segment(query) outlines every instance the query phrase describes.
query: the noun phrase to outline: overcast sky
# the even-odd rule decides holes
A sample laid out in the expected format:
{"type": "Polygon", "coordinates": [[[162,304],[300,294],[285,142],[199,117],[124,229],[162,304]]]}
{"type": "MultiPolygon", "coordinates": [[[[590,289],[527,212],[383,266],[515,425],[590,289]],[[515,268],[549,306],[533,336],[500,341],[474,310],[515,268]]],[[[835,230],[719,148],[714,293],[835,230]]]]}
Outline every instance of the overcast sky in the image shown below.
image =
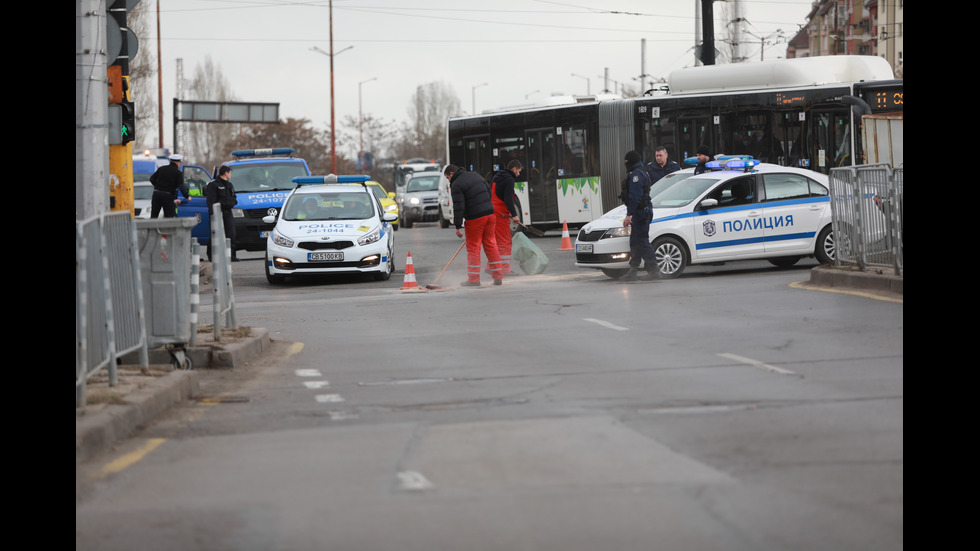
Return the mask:
{"type": "MultiPolygon", "coordinates": [[[[700,0],[410,0],[334,0],[332,10],[335,112],[338,129],[345,116],[358,117],[360,88],[362,113],[400,123],[407,120],[410,98],[418,85],[440,80],[452,87],[460,99],[463,113],[482,110],[552,95],[598,93],[605,88],[603,76],[608,69],[612,91],[625,84],[635,87],[645,65],[641,39],[646,39],[645,71],[654,77],[665,77],[671,70],[694,64],[695,16],[700,0]]],[[[280,103],[280,118],[309,118],[318,129],[330,127],[330,56],[312,50],[331,51],[329,0],[143,0],[151,4],[154,15],[159,1],[166,142],[171,147],[172,100],[176,95],[176,59],[182,58],[185,79],[209,55],[228,81],[237,101],[280,103]]],[[[750,35],[743,54],[758,61],[761,39],[781,29],[789,39],[798,31],[810,9],[811,0],[742,0],[741,7],[750,35]]],[[[716,36],[721,36],[722,15],[733,10],[734,2],[715,1],[716,36]]],[[[766,46],[765,59],[784,58],[786,43],[766,46]]],[[[156,52],[155,26],[149,39],[142,40],[140,46],[156,52]]]]}

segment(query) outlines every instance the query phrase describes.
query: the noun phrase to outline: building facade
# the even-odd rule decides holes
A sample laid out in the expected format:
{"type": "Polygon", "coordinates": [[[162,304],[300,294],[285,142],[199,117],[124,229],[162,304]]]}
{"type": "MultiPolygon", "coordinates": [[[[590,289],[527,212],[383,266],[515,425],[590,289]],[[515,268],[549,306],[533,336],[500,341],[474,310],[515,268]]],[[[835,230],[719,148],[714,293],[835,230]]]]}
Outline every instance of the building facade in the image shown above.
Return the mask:
{"type": "Polygon", "coordinates": [[[798,57],[840,55],[870,55],[881,56],[889,62],[898,78],[902,78],[903,60],[903,46],[904,0],[816,0],[813,4],[805,26],[790,40],[787,50],[787,57],[798,57]]]}

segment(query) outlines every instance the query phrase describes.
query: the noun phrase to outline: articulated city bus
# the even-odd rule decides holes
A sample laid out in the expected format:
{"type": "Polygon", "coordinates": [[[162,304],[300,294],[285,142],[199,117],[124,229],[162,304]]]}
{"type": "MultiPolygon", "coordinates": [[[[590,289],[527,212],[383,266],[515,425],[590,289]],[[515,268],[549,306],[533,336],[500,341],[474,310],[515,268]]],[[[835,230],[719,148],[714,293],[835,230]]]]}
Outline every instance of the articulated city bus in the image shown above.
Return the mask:
{"type": "Polygon", "coordinates": [[[637,150],[646,164],[653,161],[656,147],[665,146],[672,160],[682,163],[704,144],[715,154],[748,154],[763,162],[806,168],[826,174],[833,167],[860,164],[861,114],[903,112],[903,80],[896,80],[888,63],[876,56],[830,56],[689,68],[671,72],[664,87],[637,98],[583,97],[548,98],[548,105],[524,107],[450,119],[448,124],[447,161],[489,178],[512,159],[519,159],[525,168],[515,188],[523,224],[543,229],[583,225],[619,204],[620,183],[627,173],[623,161],[626,151],[637,150]]]}

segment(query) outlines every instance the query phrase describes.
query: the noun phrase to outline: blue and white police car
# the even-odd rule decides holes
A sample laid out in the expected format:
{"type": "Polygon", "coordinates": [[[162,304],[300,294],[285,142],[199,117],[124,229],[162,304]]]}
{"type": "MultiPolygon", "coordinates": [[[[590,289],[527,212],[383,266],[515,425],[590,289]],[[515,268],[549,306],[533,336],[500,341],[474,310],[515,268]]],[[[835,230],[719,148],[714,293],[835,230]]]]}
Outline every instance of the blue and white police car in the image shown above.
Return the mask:
{"type": "MultiPolygon", "coordinates": [[[[290,191],[296,186],[291,179],[298,176],[310,176],[310,171],[305,159],[291,156],[296,151],[292,148],[269,148],[232,151],[235,160],[224,163],[232,169],[231,180],[236,192],[238,203],[232,210],[236,233],[235,246],[237,250],[260,251],[265,249],[267,238],[273,224],[262,221],[266,216],[278,213],[290,191]]],[[[192,196],[190,202],[178,207],[178,217],[197,217],[202,221],[192,230],[192,234],[202,245],[210,241],[210,213],[207,209],[204,188],[210,180],[217,177],[217,166],[211,174],[201,167],[184,165],[182,169],[192,196]]]]}
{"type": "Polygon", "coordinates": [[[262,222],[275,226],[266,240],[266,278],[272,284],[283,283],[289,276],[344,273],[370,273],[379,281],[388,280],[394,270],[394,235],[392,224],[399,215],[385,210],[367,184],[368,176],[330,176],[293,177],[296,187],[288,195],[278,217],[270,214],[262,222]]]}
{"type": "MultiPolygon", "coordinates": [[[[814,256],[823,264],[834,260],[835,246],[831,225],[828,176],[808,170],[763,163],[751,159],[737,158],[709,163],[711,171],[695,175],[692,168],[676,172],[655,183],[651,190],[654,214],[649,234],[656,254],[657,269],[661,278],[678,277],[688,265],[764,258],[776,266],[791,266],[804,257],[814,256]]],[[[609,277],[619,278],[628,271],[630,229],[621,226],[626,214],[625,207],[619,207],[581,228],[575,242],[577,267],[600,270],[609,277]]]]}

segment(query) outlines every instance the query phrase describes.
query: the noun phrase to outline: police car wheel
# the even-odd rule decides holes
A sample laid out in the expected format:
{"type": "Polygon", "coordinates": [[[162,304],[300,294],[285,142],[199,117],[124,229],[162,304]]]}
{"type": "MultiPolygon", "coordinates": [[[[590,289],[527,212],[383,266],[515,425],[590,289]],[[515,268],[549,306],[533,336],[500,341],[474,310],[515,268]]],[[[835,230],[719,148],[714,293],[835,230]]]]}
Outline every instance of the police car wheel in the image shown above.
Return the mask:
{"type": "Polygon", "coordinates": [[[449,227],[449,220],[441,217],[440,220],[440,227],[444,229],[449,227]]]}
{"type": "Polygon", "coordinates": [[[614,279],[618,279],[627,273],[628,269],[618,269],[602,268],[601,270],[603,274],[610,278],[614,279]]]}
{"type": "Polygon", "coordinates": [[[656,240],[653,244],[656,266],[659,271],[661,278],[669,279],[678,277],[684,270],[688,264],[687,251],[680,242],[674,238],[670,237],[663,237],[656,240]]]}
{"type": "Polygon", "coordinates": [[[769,263],[777,267],[784,268],[790,267],[796,264],[802,258],[797,256],[792,257],[781,257],[768,259],[769,263]]]}
{"type": "Polygon", "coordinates": [[[822,264],[829,264],[834,263],[836,257],[836,253],[838,245],[830,224],[819,233],[816,243],[815,254],[818,261],[822,264]]]}

